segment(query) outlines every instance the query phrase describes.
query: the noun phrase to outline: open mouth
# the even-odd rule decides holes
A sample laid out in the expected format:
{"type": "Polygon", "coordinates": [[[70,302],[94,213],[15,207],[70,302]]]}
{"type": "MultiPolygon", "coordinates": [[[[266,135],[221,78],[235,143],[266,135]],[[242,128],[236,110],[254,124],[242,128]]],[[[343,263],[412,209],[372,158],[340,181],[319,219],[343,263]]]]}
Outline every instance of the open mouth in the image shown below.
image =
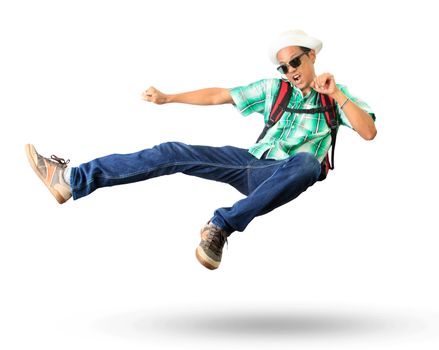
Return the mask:
{"type": "Polygon", "coordinates": [[[297,84],[300,83],[301,79],[301,75],[300,74],[296,74],[292,76],[292,78],[293,82],[297,84]]]}

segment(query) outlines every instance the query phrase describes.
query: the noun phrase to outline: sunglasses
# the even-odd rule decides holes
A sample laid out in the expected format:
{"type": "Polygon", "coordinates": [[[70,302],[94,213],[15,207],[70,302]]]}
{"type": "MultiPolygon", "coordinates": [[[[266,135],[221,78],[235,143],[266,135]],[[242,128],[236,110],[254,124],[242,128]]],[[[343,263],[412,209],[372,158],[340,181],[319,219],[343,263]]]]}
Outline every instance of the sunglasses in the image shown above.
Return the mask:
{"type": "Polygon", "coordinates": [[[288,72],[288,65],[292,67],[292,68],[296,68],[300,66],[301,64],[301,59],[300,59],[303,55],[308,54],[308,52],[304,52],[299,55],[291,59],[287,64],[283,64],[276,68],[282,74],[287,74],[288,72]]]}

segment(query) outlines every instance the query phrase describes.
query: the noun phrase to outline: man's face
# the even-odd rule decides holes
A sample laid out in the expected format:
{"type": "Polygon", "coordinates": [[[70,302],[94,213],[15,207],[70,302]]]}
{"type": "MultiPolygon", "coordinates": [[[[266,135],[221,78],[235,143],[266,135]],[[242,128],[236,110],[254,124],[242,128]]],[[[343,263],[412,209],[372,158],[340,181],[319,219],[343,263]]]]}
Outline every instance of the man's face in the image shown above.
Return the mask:
{"type": "MultiPolygon", "coordinates": [[[[314,50],[312,50],[306,54],[303,54],[302,48],[295,46],[291,46],[281,49],[277,54],[277,58],[280,65],[286,65],[288,69],[287,73],[285,74],[288,80],[293,83],[295,87],[299,88],[305,96],[311,89],[310,84],[313,80],[315,76],[314,65],[315,60],[316,56],[314,50]],[[288,63],[299,55],[300,65],[295,68],[288,63]]],[[[297,59],[296,64],[297,66],[297,59]]]]}

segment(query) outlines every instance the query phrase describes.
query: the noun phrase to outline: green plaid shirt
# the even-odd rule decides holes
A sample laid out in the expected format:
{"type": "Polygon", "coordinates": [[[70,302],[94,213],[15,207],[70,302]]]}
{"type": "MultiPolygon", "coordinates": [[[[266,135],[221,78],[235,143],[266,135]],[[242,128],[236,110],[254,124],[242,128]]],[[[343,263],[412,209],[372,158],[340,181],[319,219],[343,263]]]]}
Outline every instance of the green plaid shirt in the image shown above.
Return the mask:
{"type": "MultiPolygon", "coordinates": [[[[307,114],[284,112],[280,120],[271,128],[267,132],[264,138],[250,148],[249,152],[259,159],[268,150],[266,158],[280,160],[285,159],[299,152],[308,152],[314,154],[319,161],[323,160],[331,145],[330,129],[327,125],[324,113],[307,114]]],[[[265,123],[269,121],[269,116],[275,97],[280,85],[280,79],[264,79],[246,86],[237,87],[229,90],[235,105],[242,115],[247,116],[254,112],[263,114],[265,123]]],[[[318,93],[313,90],[304,97],[301,91],[292,85],[293,89],[291,98],[288,104],[288,108],[307,109],[320,107],[318,93]]],[[[375,121],[375,115],[366,103],[349,93],[348,89],[344,86],[337,84],[341,91],[355,103],[369,114],[375,121]]],[[[352,128],[344,113],[337,104],[339,119],[339,124],[352,128]]]]}

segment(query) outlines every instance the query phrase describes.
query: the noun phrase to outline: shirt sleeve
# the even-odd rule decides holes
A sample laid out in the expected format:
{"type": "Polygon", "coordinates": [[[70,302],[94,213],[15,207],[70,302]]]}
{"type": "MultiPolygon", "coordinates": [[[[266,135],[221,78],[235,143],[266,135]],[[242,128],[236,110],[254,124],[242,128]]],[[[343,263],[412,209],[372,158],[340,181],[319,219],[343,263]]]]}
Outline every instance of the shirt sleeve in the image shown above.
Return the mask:
{"type": "Polygon", "coordinates": [[[231,96],[234,102],[235,106],[243,116],[247,116],[255,112],[263,114],[265,109],[265,103],[267,92],[267,81],[266,79],[260,80],[249,85],[236,87],[229,90],[231,96]]]}
{"type": "MultiPolygon", "coordinates": [[[[359,98],[351,94],[347,87],[342,85],[338,85],[338,86],[343,93],[352,101],[369,114],[375,123],[376,118],[374,113],[368,104],[359,98]]],[[[348,119],[344,113],[344,111],[339,107],[341,106],[337,104],[337,108],[339,113],[341,125],[347,126],[348,127],[352,129],[352,127],[348,119]]]]}

